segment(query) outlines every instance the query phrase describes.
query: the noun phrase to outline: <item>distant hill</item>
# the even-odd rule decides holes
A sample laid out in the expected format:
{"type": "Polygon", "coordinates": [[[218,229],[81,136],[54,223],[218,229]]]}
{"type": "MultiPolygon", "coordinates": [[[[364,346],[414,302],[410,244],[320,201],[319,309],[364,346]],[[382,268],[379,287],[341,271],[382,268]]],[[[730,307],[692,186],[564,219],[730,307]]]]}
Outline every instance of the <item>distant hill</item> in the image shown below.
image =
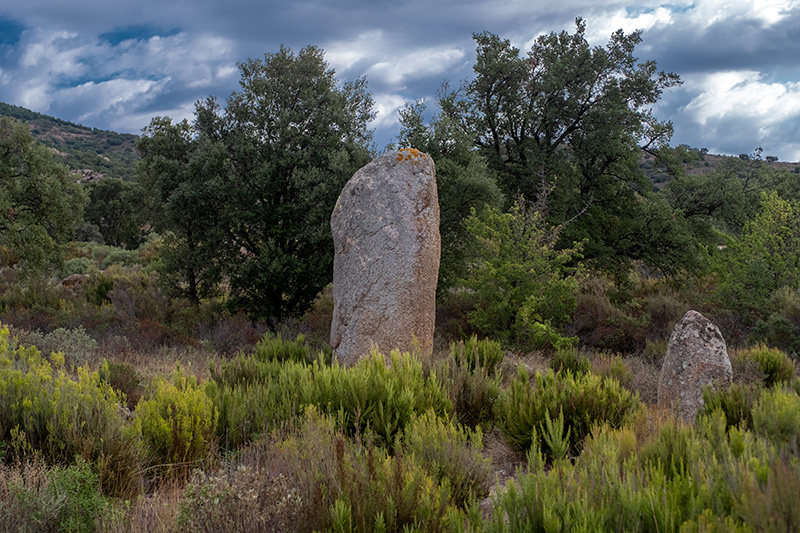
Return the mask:
{"type": "Polygon", "coordinates": [[[9,116],[27,124],[36,138],[43,144],[53,149],[56,159],[65,164],[73,171],[90,171],[83,174],[100,174],[111,177],[117,177],[127,180],[134,180],[136,166],[140,158],[135,150],[136,135],[119,133],[91,128],[69,122],[6,103],[0,103],[0,116],[9,116]]]}
{"type": "MultiPolygon", "coordinates": [[[[683,149],[681,162],[687,175],[702,175],[715,171],[726,165],[737,162],[741,165],[746,165],[750,164],[767,166],[777,171],[784,171],[794,174],[800,174],[800,162],[783,162],[769,156],[757,160],[751,159],[750,155],[732,156],[708,154],[706,150],[694,148],[684,145],[678,146],[683,149]],[[741,158],[745,158],[743,163],[741,158]]],[[[669,179],[666,167],[656,164],[654,158],[649,154],[643,153],[639,163],[639,167],[652,183],[656,189],[662,188],[669,179]]]]}

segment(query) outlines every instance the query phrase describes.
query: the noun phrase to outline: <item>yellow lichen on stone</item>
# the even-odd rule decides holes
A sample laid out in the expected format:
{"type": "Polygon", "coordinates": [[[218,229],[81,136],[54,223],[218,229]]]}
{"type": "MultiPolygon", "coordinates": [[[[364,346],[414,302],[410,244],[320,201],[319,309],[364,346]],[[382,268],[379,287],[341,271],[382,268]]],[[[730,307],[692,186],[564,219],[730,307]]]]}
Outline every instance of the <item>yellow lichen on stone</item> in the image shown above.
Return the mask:
{"type": "Polygon", "coordinates": [[[416,164],[416,160],[420,157],[426,157],[428,155],[414,148],[405,148],[398,151],[396,158],[398,162],[407,161],[414,161],[416,164]]]}

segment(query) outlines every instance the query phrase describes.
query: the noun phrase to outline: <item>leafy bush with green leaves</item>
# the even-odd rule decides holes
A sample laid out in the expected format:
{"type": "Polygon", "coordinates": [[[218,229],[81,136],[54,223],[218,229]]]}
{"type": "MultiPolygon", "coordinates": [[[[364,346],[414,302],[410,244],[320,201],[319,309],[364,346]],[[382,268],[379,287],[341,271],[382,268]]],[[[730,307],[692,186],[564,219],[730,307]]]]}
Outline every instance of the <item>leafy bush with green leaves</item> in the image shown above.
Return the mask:
{"type": "Polygon", "coordinates": [[[214,442],[217,420],[217,410],[212,401],[198,385],[195,377],[185,375],[179,365],[174,372],[171,381],[158,377],[154,379],[135,411],[133,422],[133,429],[150,451],[156,464],[163,465],[169,468],[177,467],[177,471],[185,473],[192,464],[205,459],[210,448],[214,442]]]}
{"type": "Polygon", "coordinates": [[[568,433],[570,451],[577,452],[595,424],[607,423],[613,427],[619,427],[641,406],[638,396],[621,387],[616,380],[597,376],[591,373],[575,377],[571,372],[555,374],[551,369],[544,373],[536,372],[532,384],[525,367],[520,367],[517,377],[500,395],[495,405],[496,420],[510,444],[522,450],[528,450],[541,437],[544,441],[543,451],[549,455],[553,450],[547,445],[545,433],[554,443],[568,433]],[[550,431],[546,420],[556,421],[563,417],[567,424],[560,436],[550,431]]]}
{"type": "Polygon", "coordinates": [[[30,331],[20,331],[17,336],[22,344],[36,346],[42,353],[60,352],[64,355],[66,364],[70,367],[75,367],[86,364],[89,359],[96,351],[97,343],[85,330],[81,325],[75,328],[59,328],[43,335],[40,330],[30,331]]]}
{"type": "Polygon", "coordinates": [[[71,275],[78,274],[87,274],[94,265],[93,261],[86,257],[77,257],[66,261],[59,271],[59,275],[61,278],[65,278],[71,275]]]}
{"type": "Polygon", "coordinates": [[[129,438],[118,395],[100,376],[100,372],[91,372],[85,367],[78,367],[76,377],[66,371],[63,354],[56,352],[44,358],[35,347],[17,346],[9,337],[8,329],[0,326],[0,442],[8,443],[8,456],[20,461],[36,453],[51,464],[71,464],[78,455],[90,464],[99,477],[104,493],[118,495],[135,493],[139,488],[142,459],[137,441],[129,438]]]}
{"type": "Polygon", "coordinates": [[[473,266],[463,284],[477,295],[479,304],[468,315],[471,326],[480,334],[522,346],[536,348],[552,346],[556,348],[569,346],[576,340],[561,335],[557,328],[565,324],[575,308],[578,285],[572,263],[578,256],[578,249],[557,249],[555,245],[559,234],[559,228],[549,228],[540,214],[521,197],[506,214],[487,206],[479,215],[473,208],[472,215],[464,221],[478,244],[473,266]]]}

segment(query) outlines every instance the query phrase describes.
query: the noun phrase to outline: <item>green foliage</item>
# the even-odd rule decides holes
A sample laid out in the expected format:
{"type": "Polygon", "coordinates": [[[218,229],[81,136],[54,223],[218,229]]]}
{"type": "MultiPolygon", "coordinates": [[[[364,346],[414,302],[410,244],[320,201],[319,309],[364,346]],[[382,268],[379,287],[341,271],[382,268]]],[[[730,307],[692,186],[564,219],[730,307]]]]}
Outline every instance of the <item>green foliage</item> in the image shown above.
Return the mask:
{"type": "Polygon", "coordinates": [[[61,258],[59,246],[70,238],[76,225],[80,222],[86,198],[82,190],[70,176],[66,168],[53,162],[51,151],[35,141],[29,129],[25,125],[5,117],[0,117],[0,212],[4,214],[0,219],[0,262],[5,265],[16,266],[24,273],[33,274],[60,262],[61,258]]]}
{"type": "Polygon", "coordinates": [[[548,206],[541,214],[553,226],[565,224],[558,247],[567,248],[586,239],[583,256],[597,266],[623,275],[635,258],[672,273],[692,261],[693,245],[681,214],[647,191],[652,188],[638,168],[640,145],[651,151],[666,144],[672,134],[671,124],[655,120],[650,109],[664,90],[680,83],[678,76],[657,71],[654,61],[639,62],[633,55],[636,46],[641,43],[641,32],[614,32],[605,47],[591,47],[585,37],[585,21],[577,18],[575,33],[549,33],[538,37],[525,58],[509,41],[487,32],[473,35],[476,45],[475,78],[461,90],[439,100],[444,114],[467,135],[498,177],[499,185],[508,200],[520,194],[548,206]]]}
{"type": "Polygon", "coordinates": [[[14,467],[0,465],[0,531],[74,532],[79,533],[96,531],[96,519],[108,508],[109,503],[101,494],[97,476],[86,462],[80,459],[73,465],[48,469],[39,462],[30,462],[14,467]]]}
{"type": "Polygon", "coordinates": [[[415,418],[404,429],[402,443],[403,456],[412,456],[439,482],[448,480],[451,492],[450,497],[457,506],[464,506],[470,498],[481,499],[488,495],[490,484],[490,461],[481,456],[482,446],[482,433],[479,427],[474,432],[448,420],[443,420],[430,411],[415,418]]]}
{"type": "Polygon", "coordinates": [[[60,277],[65,278],[71,275],[78,274],[87,274],[94,265],[93,261],[86,257],[78,257],[66,261],[59,272],[60,277]]]}
{"type": "Polygon", "coordinates": [[[241,63],[241,90],[231,94],[223,112],[213,97],[197,103],[195,123],[172,124],[170,118],[155,118],[137,147],[142,155],[143,182],[152,187],[163,207],[163,228],[175,232],[177,251],[163,264],[185,283],[187,298],[197,303],[204,284],[214,287],[222,270],[229,280],[231,308],[245,310],[250,317],[275,321],[304,312],[331,279],[333,255],[330,214],[342,187],[355,171],[370,160],[368,122],[373,118],[372,103],[364,78],[340,85],[327,65],[319,48],[307,47],[296,54],[284,46],[278,52],[241,63]]]}
{"type": "Polygon", "coordinates": [[[576,340],[560,335],[556,328],[567,321],[576,304],[577,282],[574,276],[576,270],[568,265],[578,254],[577,249],[555,250],[555,242],[559,228],[548,228],[537,211],[521,198],[507,214],[486,207],[480,216],[474,212],[465,223],[479,244],[470,274],[463,283],[476,294],[478,301],[476,308],[468,314],[470,324],[481,334],[525,347],[566,347],[576,340]]]}
{"type": "Polygon", "coordinates": [[[63,355],[67,368],[77,367],[86,364],[91,356],[96,352],[97,342],[86,332],[81,325],[76,328],[59,328],[47,334],[43,334],[38,330],[27,332],[20,332],[18,336],[20,344],[28,346],[34,346],[44,353],[59,352],[63,355]]]}
{"type": "Polygon", "coordinates": [[[219,433],[223,443],[229,448],[251,439],[254,435],[277,426],[299,414],[306,405],[317,406],[321,411],[335,413],[349,434],[370,430],[385,444],[390,444],[416,414],[421,414],[432,408],[437,414],[450,413],[453,407],[446,390],[435,374],[424,376],[421,363],[409,354],[393,351],[388,358],[377,352],[348,369],[336,362],[331,366],[318,360],[308,364],[309,350],[301,336],[295,341],[285,341],[279,337],[265,336],[253,356],[241,355],[212,373],[214,382],[207,387],[208,395],[213,399],[220,412],[219,433]]]}
{"type": "Polygon", "coordinates": [[[470,338],[450,345],[450,357],[436,368],[436,372],[453,405],[455,415],[460,423],[473,427],[490,421],[493,417],[493,408],[500,391],[500,377],[498,367],[505,355],[499,343],[486,339],[478,340],[475,335],[470,338]]]}
{"type": "Polygon", "coordinates": [[[718,253],[714,259],[714,268],[717,275],[719,296],[728,308],[739,309],[744,308],[762,310],[770,296],[780,287],[797,287],[800,282],[800,218],[796,214],[797,208],[794,203],[784,200],[774,192],[762,195],[760,210],[753,220],[746,222],[740,239],[731,239],[726,248],[718,253]]]}
{"type": "Polygon", "coordinates": [[[138,184],[125,181],[118,178],[103,178],[89,182],[87,189],[89,200],[85,210],[84,217],[85,221],[96,226],[101,234],[103,241],[107,244],[128,249],[134,249],[138,247],[142,239],[142,226],[145,221],[145,200],[147,196],[138,184]]]}
{"type": "Polygon", "coordinates": [[[580,353],[577,348],[563,348],[555,351],[554,355],[550,361],[549,365],[556,373],[563,372],[569,372],[573,375],[581,375],[589,373],[592,369],[591,361],[584,355],[580,353]]]}
{"type": "MultiPolygon", "coordinates": [[[[549,434],[549,440],[556,445],[562,437],[569,442],[569,450],[574,453],[580,450],[583,441],[590,433],[592,427],[597,424],[607,423],[613,427],[619,427],[641,406],[637,396],[624,389],[615,380],[601,378],[592,374],[573,376],[570,372],[556,374],[550,369],[544,374],[537,372],[532,384],[525,369],[520,368],[517,378],[500,394],[495,405],[496,421],[509,443],[521,450],[528,450],[543,432],[549,434]],[[568,425],[557,432],[558,426],[551,423],[562,418],[568,425]]],[[[547,446],[542,450],[551,457],[555,456],[556,451],[547,446]]]]}
{"type": "Polygon", "coordinates": [[[794,354],[800,354],[800,289],[784,286],[777,289],[771,296],[765,306],[768,314],[767,318],[757,322],[751,334],[752,339],[794,354]]]}
{"type": "Polygon", "coordinates": [[[788,383],[795,377],[795,367],[794,363],[787,354],[776,348],[769,348],[762,344],[737,352],[737,356],[754,361],[758,364],[765,377],[765,383],[766,387],[772,387],[782,383],[788,383]]]}
{"type": "Polygon", "coordinates": [[[137,443],[128,438],[118,396],[100,377],[98,372],[90,373],[86,367],[78,367],[77,378],[66,372],[63,353],[54,352],[49,358],[43,357],[35,347],[17,346],[9,337],[8,329],[3,326],[0,330],[0,442],[10,443],[10,456],[21,460],[36,452],[50,464],[70,464],[78,455],[91,464],[98,476],[104,492],[108,494],[125,495],[138,490],[138,479],[141,462],[137,443]]]}
{"type": "Polygon", "coordinates": [[[133,430],[142,440],[154,457],[155,464],[176,469],[184,474],[191,464],[205,459],[210,447],[214,442],[217,420],[217,410],[212,401],[198,385],[194,377],[187,377],[179,367],[174,371],[171,382],[160,378],[155,378],[134,412],[133,430]]]}
{"type": "Polygon", "coordinates": [[[128,250],[116,249],[118,250],[113,250],[108,253],[103,260],[102,267],[103,269],[107,269],[112,265],[119,265],[129,267],[140,263],[139,254],[134,250],[128,250]]]}
{"type": "Polygon", "coordinates": [[[800,451],[800,396],[794,391],[775,388],[770,390],[764,391],[752,411],[753,429],[756,433],[763,436],[776,445],[788,447],[796,457],[800,451]]]}
{"type": "Polygon", "coordinates": [[[753,428],[752,410],[762,393],[762,387],[757,384],[743,384],[733,383],[728,386],[717,390],[707,387],[703,392],[703,399],[704,403],[703,410],[706,414],[711,414],[716,410],[721,410],[724,414],[729,427],[740,426],[746,428],[753,428]]]}

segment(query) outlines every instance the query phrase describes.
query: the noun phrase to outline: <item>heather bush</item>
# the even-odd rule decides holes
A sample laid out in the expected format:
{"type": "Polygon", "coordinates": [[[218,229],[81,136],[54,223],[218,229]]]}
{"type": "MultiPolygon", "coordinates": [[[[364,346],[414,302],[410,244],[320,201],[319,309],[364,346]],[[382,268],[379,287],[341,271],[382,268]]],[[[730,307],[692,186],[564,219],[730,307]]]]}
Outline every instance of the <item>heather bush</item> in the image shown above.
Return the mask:
{"type": "Polygon", "coordinates": [[[500,390],[500,379],[498,366],[502,361],[504,354],[499,343],[487,339],[479,340],[474,336],[468,340],[450,344],[450,356],[439,363],[435,370],[453,406],[455,415],[460,423],[473,427],[491,421],[493,414],[493,407],[500,390]]]}
{"type": "Polygon", "coordinates": [[[794,362],[785,353],[778,349],[774,348],[769,348],[762,343],[753,347],[737,352],[736,356],[757,362],[764,375],[764,382],[767,387],[772,387],[781,383],[788,383],[794,378],[795,372],[794,362]]]}
{"type": "Polygon", "coordinates": [[[215,433],[217,421],[217,410],[212,401],[198,385],[196,378],[185,375],[179,365],[169,381],[159,377],[155,378],[139,403],[134,414],[133,423],[134,432],[142,441],[152,455],[152,461],[168,472],[187,473],[190,466],[204,460],[215,442],[215,433]]]}
{"type": "Polygon", "coordinates": [[[79,459],[75,464],[67,467],[58,466],[50,468],[40,461],[26,461],[14,466],[0,465],[0,532],[34,531],[39,532],[95,532],[97,518],[108,509],[108,502],[101,494],[97,475],[85,461],[79,459]]]}
{"type": "Polygon", "coordinates": [[[570,372],[574,375],[582,375],[590,372],[592,368],[591,361],[584,354],[580,354],[577,348],[563,348],[555,351],[550,361],[549,367],[557,373],[562,372],[570,372]]]}
{"type": "Polygon", "coordinates": [[[63,353],[67,366],[71,368],[86,364],[90,357],[96,353],[98,343],[86,332],[82,326],[70,329],[58,328],[47,334],[42,334],[39,330],[31,331],[18,330],[17,336],[21,344],[35,346],[43,353],[59,352],[63,353]]]}
{"type": "Polygon", "coordinates": [[[411,455],[440,482],[446,479],[449,483],[452,502],[459,506],[463,506],[472,498],[482,499],[488,494],[490,483],[490,462],[481,455],[482,447],[482,433],[480,429],[471,430],[453,422],[436,416],[433,412],[429,411],[421,416],[415,417],[404,429],[402,443],[403,455],[407,457],[411,455]]]}
{"type": "Polygon", "coordinates": [[[196,473],[187,491],[179,522],[179,531],[236,531],[331,531],[346,523],[346,531],[445,531],[448,505],[452,504],[448,482],[440,483],[425,470],[414,457],[399,451],[393,455],[358,436],[354,441],[344,434],[333,416],[322,416],[315,408],[309,408],[302,417],[298,428],[285,432],[274,432],[227,461],[218,473],[196,473]]]}
{"type": "Polygon", "coordinates": [[[104,494],[129,494],[138,490],[141,462],[140,452],[136,441],[128,437],[124,418],[120,410],[120,399],[114,390],[100,378],[100,372],[91,372],[85,367],[78,367],[76,377],[66,371],[63,354],[55,352],[48,357],[42,356],[36,348],[18,346],[10,340],[7,328],[1,327],[0,332],[0,441],[7,443],[8,454],[12,459],[23,460],[33,454],[39,455],[50,464],[70,464],[78,455],[90,464],[99,477],[104,494]]]}
{"type": "Polygon", "coordinates": [[[667,420],[656,424],[652,431],[644,432],[637,427],[596,427],[575,461],[558,461],[545,470],[542,460],[532,457],[527,470],[508,483],[505,491],[499,492],[482,527],[468,530],[515,532],[535,531],[795,531],[800,525],[800,468],[795,455],[788,455],[750,431],[726,426],[724,416],[719,411],[713,415],[699,417],[696,428],[667,420]]]}
{"type": "MultiPolygon", "coordinates": [[[[531,383],[526,369],[520,367],[517,378],[499,396],[495,406],[496,418],[498,425],[510,443],[521,450],[527,450],[536,442],[540,434],[551,433],[554,442],[564,436],[548,431],[546,419],[553,421],[563,417],[567,424],[565,430],[569,435],[570,450],[574,453],[580,450],[583,440],[589,433],[593,425],[607,423],[613,427],[621,426],[629,415],[633,414],[641,405],[636,395],[621,387],[617,381],[590,374],[575,377],[569,372],[557,375],[550,369],[544,374],[536,372],[531,383]]],[[[550,456],[552,450],[544,443],[538,442],[545,445],[542,450],[550,456]]]]}
{"type": "Polygon", "coordinates": [[[789,448],[795,457],[800,456],[800,396],[794,391],[790,389],[775,388],[763,392],[753,408],[752,413],[752,426],[755,433],[763,436],[776,445],[789,448]]]}

